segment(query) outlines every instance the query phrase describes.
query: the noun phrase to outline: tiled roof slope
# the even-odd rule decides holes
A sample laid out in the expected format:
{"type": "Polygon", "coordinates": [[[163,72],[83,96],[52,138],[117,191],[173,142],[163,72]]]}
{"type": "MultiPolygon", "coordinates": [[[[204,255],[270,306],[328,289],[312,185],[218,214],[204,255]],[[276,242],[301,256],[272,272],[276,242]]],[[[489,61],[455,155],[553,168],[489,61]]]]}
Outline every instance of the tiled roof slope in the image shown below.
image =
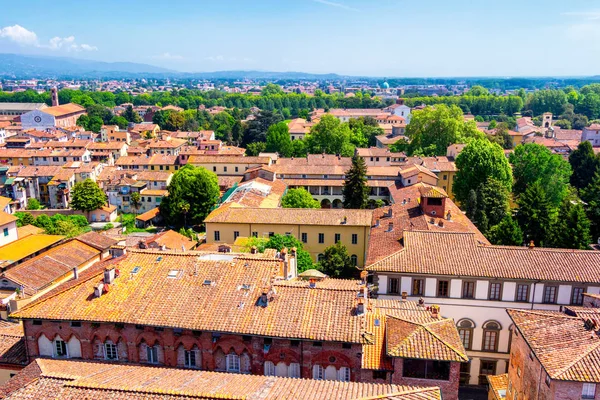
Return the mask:
{"type": "Polygon", "coordinates": [[[369,398],[407,400],[440,400],[441,396],[438,388],[423,388],[395,385],[284,378],[253,375],[238,374],[108,363],[59,360],[38,359],[8,382],[4,392],[8,395],[5,399],[39,399],[44,398],[79,399],[83,398],[100,400],[109,399],[143,399],[147,400],[196,399],[208,399],[287,400],[295,399],[320,400],[324,399],[353,400],[369,398]]]}
{"type": "Polygon", "coordinates": [[[320,289],[308,289],[285,284],[275,284],[274,300],[265,307],[255,306],[264,286],[268,284],[280,268],[280,260],[259,258],[237,258],[232,261],[197,260],[198,253],[176,253],[129,250],[127,256],[114,261],[121,273],[107,293],[98,298],[93,298],[94,288],[102,279],[102,271],[86,279],[80,278],[80,283],[27,306],[16,313],[18,318],[37,318],[48,319],[116,322],[257,335],[361,343],[360,318],[354,314],[356,294],[340,296],[336,290],[320,289]],[[182,271],[176,279],[167,276],[171,270],[182,271]],[[136,265],[141,267],[138,273],[131,274],[136,265]],[[241,289],[244,284],[251,285],[249,290],[241,289]],[[213,284],[203,284],[207,279],[213,284]]]}
{"type": "Polygon", "coordinates": [[[550,377],[557,380],[561,380],[600,383],[600,336],[595,332],[586,328],[584,319],[577,317],[573,317],[557,312],[518,310],[508,309],[508,313],[525,340],[550,377]]]}
{"type": "Polygon", "coordinates": [[[6,321],[0,321],[0,363],[27,365],[27,359],[24,336],[22,325],[18,323],[13,323],[6,321]]]}
{"type": "Polygon", "coordinates": [[[369,265],[381,260],[402,249],[401,240],[404,236],[405,231],[423,230],[449,232],[474,232],[478,241],[485,244],[490,244],[477,228],[461,211],[451,199],[445,198],[446,211],[451,213],[451,220],[447,220],[445,215],[434,217],[425,215],[421,210],[420,203],[421,189],[427,194],[432,193],[440,193],[441,189],[426,184],[421,183],[405,187],[389,187],[395,202],[393,205],[379,208],[373,211],[373,215],[366,264],[369,265]],[[379,219],[379,226],[375,225],[379,219]],[[391,209],[392,215],[388,216],[391,209]],[[430,223],[433,218],[434,223],[430,223]]]}
{"type": "Polygon", "coordinates": [[[4,272],[2,276],[24,286],[25,294],[32,295],[45,287],[75,268],[90,261],[100,254],[100,250],[83,243],[77,240],[72,240],[55,247],[4,272]]]}
{"type": "Polygon", "coordinates": [[[520,279],[571,282],[600,282],[599,266],[600,262],[600,252],[588,250],[577,250],[497,246],[479,244],[474,233],[464,233],[417,231],[404,231],[404,249],[367,267],[370,271],[379,271],[453,276],[490,277],[504,279],[520,279]]]}
{"type": "Polygon", "coordinates": [[[371,222],[372,210],[337,209],[303,209],[281,208],[250,208],[220,207],[220,209],[215,210],[205,219],[205,223],[248,223],[306,225],[335,225],[358,226],[370,226],[371,222]]]}

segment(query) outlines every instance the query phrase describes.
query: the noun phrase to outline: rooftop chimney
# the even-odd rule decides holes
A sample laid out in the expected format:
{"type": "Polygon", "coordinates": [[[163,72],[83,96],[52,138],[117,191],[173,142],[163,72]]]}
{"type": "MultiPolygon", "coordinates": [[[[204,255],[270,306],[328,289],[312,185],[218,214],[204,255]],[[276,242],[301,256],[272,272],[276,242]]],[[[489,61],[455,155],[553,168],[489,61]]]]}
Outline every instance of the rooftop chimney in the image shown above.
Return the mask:
{"type": "Polygon", "coordinates": [[[342,223],[343,224],[347,224],[347,216],[344,216],[342,223]]]}
{"type": "Polygon", "coordinates": [[[528,247],[529,249],[533,249],[535,246],[534,242],[532,239],[529,243],[528,247]]]}
{"type": "Polygon", "coordinates": [[[362,315],[365,313],[364,300],[365,299],[359,299],[357,305],[356,311],[357,315],[362,315]]]}
{"type": "Polygon", "coordinates": [[[103,293],[104,285],[103,283],[99,283],[94,289],[94,296],[98,298],[101,297],[102,293],[103,293]]]}
{"type": "Polygon", "coordinates": [[[439,319],[440,317],[439,313],[440,311],[440,307],[437,305],[432,305],[431,308],[431,316],[436,319],[439,319]]]}
{"type": "Polygon", "coordinates": [[[77,280],[78,278],[78,269],[79,268],[75,267],[73,269],[73,279],[77,280]]]}
{"type": "Polygon", "coordinates": [[[310,278],[309,281],[309,288],[314,288],[312,289],[316,288],[316,284],[317,280],[313,278],[310,278]]]}
{"type": "Polygon", "coordinates": [[[405,301],[407,300],[408,293],[405,291],[403,291],[402,294],[402,300],[405,301]]]}
{"type": "Polygon", "coordinates": [[[394,226],[393,222],[390,222],[388,226],[387,232],[389,232],[393,231],[394,226]]]}
{"type": "Polygon", "coordinates": [[[446,215],[446,219],[449,221],[453,220],[452,219],[452,215],[450,210],[449,209],[446,215]]]}
{"type": "Polygon", "coordinates": [[[375,222],[374,227],[379,227],[380,225],[380,221],[378,217],[375,222]]]}
{"type": "Polygon", "coordinates": [[[251,249],[251,254],[256,254],[257,252],[257,248],[256,246],[252,246],[251,249]]]}
{"type": "Polygon", "coordinates": [[[420,307],[424,307],[425,303],[423,298],[421,297],[418,301],[418,306],[420,307]]]}
{"type": "Polygon", "coordinates": [[[111,269],[106,269],[104,272],[104,284],[112,284],[114,280],[115,276],[115,269],[113,268],[111,269]]]}

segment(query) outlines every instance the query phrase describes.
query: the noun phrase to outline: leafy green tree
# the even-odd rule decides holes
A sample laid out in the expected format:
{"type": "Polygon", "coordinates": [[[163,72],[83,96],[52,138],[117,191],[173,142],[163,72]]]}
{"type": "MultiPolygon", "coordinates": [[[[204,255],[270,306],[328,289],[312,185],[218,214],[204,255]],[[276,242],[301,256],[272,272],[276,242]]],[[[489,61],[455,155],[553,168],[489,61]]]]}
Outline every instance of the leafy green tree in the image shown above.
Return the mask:
{"type": "Polygon", "coordinates": [[[509,194],[512,190],[512,171],[507,159],[502,148],[498,145],[490,142],[486,139],[472,139],[457,157],[456,162],[457,172],[453,186],[453,191],[458,202],[466,206],[469,200],[469,193],[472,189],[477,191],[479,187],[484,186],[490,177],[503,186],[509,194]]]}
{"type": "Polygon", "coordinates": [[[549,149],[541,145],[533,143],[518,145],[510,156],[510,162],[513,166],[514,184],[514,193],[517,197],[523,194],[525,190],[535,182],[539,182],[544,189],[547,198],[553,207],[558,208],[564,198],[568,195],[569,181],[571,174],[571,168],[568,162],[561,156],[557,154],[553,154],[549,149]]]}
{"type": "Polygon", "coordinates": [[[594,177],[595,172],[600,170],[600,156],[596,156],[590,141],[582,141],[578,146],[578,148],[569,155],[569,162],[572,169],[572,173],[570,180],[571,185],[578,189],[582,189],[589,185],[594,177]]]}
{"type": "Polygon", "coordinates": [[[41,208],[41,204],[40,203],[37,199],[33,198],[30,198],[27,203],[27,210],[38,210],[41,208]]]}
{"type": "Polygon", "coordinates": [[[293,248],[297,249],[296,259],[298,270],[298,274],[314,267],[312,259],[309,253],[303,248],[303,244],[299,240],[293,236],[275,234],[265,243],[264,248],[275,249],[280,252],[283,248],[287,248],[289,252],[293,248]]]}
{"type": "Polygon", "coordinates": [[[597,171],[592,180],[588,186],[581,190],[581,197],[586,204],[585,207],[588,217],[591,222],[591,229],[592,239],[596,240],[600,238],[600,171],[597,171]]]}
{"type": "Polygon", "coordinates": [[[169,194],[162,199],[159,207],[161,216],[164,218],[167,225],[172,226],[180,227],[184,225],[184,215],[182,212],[182,204],[189,204],[190,209],[186,216],[189,223],[193,225],[201,224],[217,202],[220,194],[217,176],[213,173],[202,167],[197,167],[187,164],[175,173],[167,189],[169,194]]]}
{"type": "Polygon", "coordinates": [[[475,213],[473,221],[478,227],[482,233],[486,234],[489,227],[499,224],[508,214],[510,210],[510,193],[502,183],[494,178],[490,177],[485,183],[478,188],[476,192],[477,198],[477,209],[475,213]]]}
{"type": "Polygon", "coordinates": [[[338,154],[342,156],[352,156],[355,147],[351,142],[352,132],[347,123],[342,123],[336,116],[325,114],[318,123],[312,126],[310,132],[305,139],[307,151],[311,154],[318,154],[322,153],[331,154],[338,154]]]}
{"type": "Polygon", "coordinates": [[[141,204],[141,197],[139,192],[132,192],[130,198],[130,203],[132,206],[136,211],[137,212],[141,204]]]}
{"type": "Polygon", "coordinates": [[[253,143],[249,143],[246,148],[246,154],[249,156],[257,156],[261,153],[266,151],[266,143],[264,142],[257,142],[253,143]]]}
{"type": "Polygon", "coordinates": [[[581,202],[577,199],[572,200],[567,198],[562,203],[556,220],[551,230],[548,240],[548,245],[552,247],[582,249],[589,249],[589,245],[593,242],[590,232],[591,224],[587,216],[584,208],[581,202]]]}
{"type": "Polygon", "coordinates": [[[478,130],[473,120],[468,122],[464,121],[462,110],[456,106],[447,106],[443,104],[439,104],[434,107],[430,107],[412,112],[411,120],[406,129],[406,134],[411,140],[407,150],[410,155],[417,154],[428,148],[432,149],[434,155],[445,155],[449,145],[456,143],[465,143],[468,138],[483,138],[484,134],[478,130]]]}
{"type": "Polygon", "coordinates": [[[282,199],[281,203],[283,208],[312,208],[316,209],[321,208],[319,202],[313,198],[311,194],[307,190],[303,188],[298,188],[296,189],[289,189],[282,199]]]}
{"type": "Polygon", "coordinates": [[[546,194],[542,185],[539,180],[531,184],[527,188],[517,200],[518,207],[517,219],[527,242],[532,241],[538,246],[545,246],[546,242],[553,220],[553,207],[546,194]]]}
{"type": "Polygon", "coordinates": [[[305,157],[307,156],[307,152],[305,142],[304,140],[295,140],[293,141],[292,142],[292,155],[295,157],[305,157]]]}
{"type": "Polygon", "coordinates": [[[479,85],[475,85],[474,87],[473,85],[467,93],[467,95],[474,96],[478,96],[489,95],[489,91],[485,88],[484,87],[479,85]]]}
{"type": "Polygon", "coordinates": [[[53,234],[66,236],[70,238],[70,237],[74,237],[79,235],[83,232],[81,228],[71,221],[67,220],[61,220],[56,222],[54,226],[53,234]]]}
{"type": "Polygon", "coordinates": [[[102,119],[98,116],[91,116],[89,120],[87,127],[87,130],[91,131],[95,133],[99,133],[104,123],[102,119]]]}
{"type": "Polygon", "coordinates": [[[279,95],[284,93],[280,86],[272,83],[269,83],[262,89],[261,94],[264,96],[279,95]]]}
{"type": "Polygon", "coordinates": [[[236,120],[234,124],[231,129],[232,143],[233,144],[238,145],[242,142],[243,136],[243,127],[240,121],[241,120],[236,120]]]}
{"type": "Polygon", "coordinates": [[[48,234],[54,234],[54,223],[51,218],[46,215],[42,214],[37,217],[34,222],[33,225],[40,228],[44,229],[44,231],[48,234]]]}
{"type": "Polygon", "coordinates": [[[17,220],[17,226],[19,227],[29,225],[33,225],[35,221],[35,217],[30,213],[24,212],[15,212],[14,216],[15,215],[18,219],[17,220]]]}
{"type": "Polygon", "coordinates": [[[317,268],[324,273],[334,278],[343,278],[348,279],[355,278],[358,274],[358,270],[348,253],[346,246],[339,242],[335,243],[337,244],[328,247],[324,250],[322,260],[317,264],[317,268]]]}
{"type": "Polygon", "coordinates": [[[81,127],[85,130],[89,131],[88,126],[89,126],[90,118],[88,115],[82,115],[77,119],[76,124],[76,125],[81,127]]]}
{"type": "Polygon", "coordinates": [[[572,124],[569,120],[565,119],[560,119],[554,122],[555,127],[556,126],[558,126],[563,129],[572,129],[572,124]]]}
{"type": "Polygon", "coordinates": [[[506,215],[499,224],[491,227],[487,236],[491,243],[497,245],[518,246],[523,244],[523,233],[516,220],[509,215],[506,215]]]}
{"type": "Polygon", "coordinates": [[[560,115],[563,109],[563,107],[567,102],[567,97],[563,90],[541,90],[536,92],[528,99],[528,103],[526,107],[532,111],[535,116],[540,115],[546,112],[550,112],[556,115],[560,115]]]}
{"type": "Polygon", "coordinates": [[[110,120],[109,124],[112,125],[116,125],[121,129],[126,129],[128,126],[128,120],[121,116],[115,116],[110,120]]]}
{"type": "Polygon", "coordinates": [[[93,211],[100,208],[106,204],[107,198],[105,194],[99,186],[89,178],[84,181],[76,183],[72,189],[70,207],[73,209],[88,212],[93,211]]]}
{"type": "Polygon", "coordinates": [[[368,203],[368,199],[369,189],[367,185],[367,167],[363,158],[355,154],[352,158],[352,165],[346,173],[346,178],[342,192],[343,196],[343,202],[344,208],[351,209],[363,209],[367,207],[368,203]]]}
{"type": "Polygon", "coordinates": [[[127,120],[127,121],[135,123],[139,123],[142,122],[141,117],[135,112],[134,111],[132,106],[130,104],[125,110],[122,114],[121,116],[127,120]]]}
{"type": "Polygon", "coordinates": [[[291,157],[293,154],[292,142],[289,133],[288,125],[284,122],[280,122],[280,123],[273,125],[269,128],[267,132],[266,143],[266,152],[277,152],[280,156],[285,157],[291,157]]]}
{"type": "Polygon", "coordinates": [[[506,123],[502,122],[502,123],[497,124],[495,130],[494,135],[489,135],[488,138],[491,141],[500,145],[504,149],[511,149],[515,146],[512,138],[509,133],[509,129],[506,123]]]}
{"type": "Polygon", "coordinates": [[[242,140],[242,145],[246,145],[257,142],[266,142],[266,134],[270,126],[277,124],[283,120],[281,114],[266,110],[261,110],[254,120],[249,121],[246,125],[242,140]]]}

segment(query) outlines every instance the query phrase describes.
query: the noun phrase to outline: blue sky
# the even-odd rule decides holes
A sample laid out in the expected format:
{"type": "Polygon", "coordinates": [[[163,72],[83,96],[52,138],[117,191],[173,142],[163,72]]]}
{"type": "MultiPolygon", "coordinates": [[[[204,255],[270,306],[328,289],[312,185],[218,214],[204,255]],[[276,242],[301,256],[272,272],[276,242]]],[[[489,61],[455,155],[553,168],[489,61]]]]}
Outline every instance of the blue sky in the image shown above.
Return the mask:
{"type": "Polygon", "coordinates": [[[380,76],[501,76],[584,75],[600,74],[600,1],[514,0],[444,0],[418,1],[396,0],[225,0],[215,1],[193,0],[84,0],[0,0],[0,52],[65,56],[104,61],[128,61],[157,65],[181,71],[208,71],[242,69],[277,71],[295,71],[380,76]]]}

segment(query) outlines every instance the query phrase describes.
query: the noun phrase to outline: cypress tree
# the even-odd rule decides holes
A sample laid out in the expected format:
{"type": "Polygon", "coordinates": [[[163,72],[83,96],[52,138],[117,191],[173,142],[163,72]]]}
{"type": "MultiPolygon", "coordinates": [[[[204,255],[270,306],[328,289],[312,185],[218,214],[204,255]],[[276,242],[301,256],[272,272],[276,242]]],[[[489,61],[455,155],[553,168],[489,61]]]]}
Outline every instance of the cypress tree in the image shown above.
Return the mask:
{"type": "Polygon", "coordinates": [[[346,177],[343,189],[343,202],[344,208],[351,209],[363,209],[367,207],[369,189],[367,186],[367,167],[363,158],[355,154],[352,159],[352,166],[346,173],[346,177]]]}

